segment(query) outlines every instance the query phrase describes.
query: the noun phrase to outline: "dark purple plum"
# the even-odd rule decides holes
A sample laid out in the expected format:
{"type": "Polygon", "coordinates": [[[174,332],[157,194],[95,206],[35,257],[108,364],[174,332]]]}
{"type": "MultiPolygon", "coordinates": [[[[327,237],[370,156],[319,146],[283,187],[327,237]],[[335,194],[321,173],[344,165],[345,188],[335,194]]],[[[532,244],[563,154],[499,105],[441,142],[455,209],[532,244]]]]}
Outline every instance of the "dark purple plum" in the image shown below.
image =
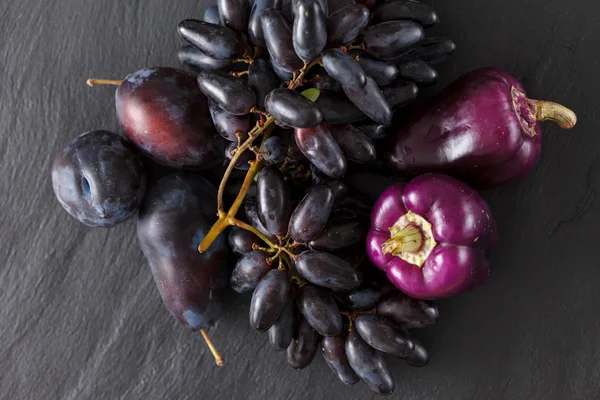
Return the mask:
{"type": "Polygon", "coordinates": [[[143,152],[159,163],[175,168],[208,169],[223,161],[223,142],[211,123],[207,99],[200,91],[194,77],[182,71],[171,68],[160,67],[143,69],[128,75],[116,91],[116,107],[117,115],[126,136],[143,152]]]}
{"type": "Polygon", "coordinates": [[[133,145],[117,134],[107,131],[91,131],[78,136],[56,155],[52,171],[52,183],[57,198],[65,210],[72,216],[84,224],[94,227],[111,227],[133,216],[141,205],[146,187],[146,174],[139,155],[133,145]]]}
{"type": "Polygon", "coordinates": [[[193,329],[209,327],[217,321],[221,314],[224,297],[229,282],[228,251],[224,235],[218,237],[208,250],[202,253],[197,252],[198,246],[216,220],[214,211],[216,207],[216,190],[210,182],[204,178],[196,175],[180,174],[173,174],[159,180],[150,190],[140,211],[137,229],[138,237],[143,252],[150,266],[158,290],[167,309],[183,326],[193,329]]]}

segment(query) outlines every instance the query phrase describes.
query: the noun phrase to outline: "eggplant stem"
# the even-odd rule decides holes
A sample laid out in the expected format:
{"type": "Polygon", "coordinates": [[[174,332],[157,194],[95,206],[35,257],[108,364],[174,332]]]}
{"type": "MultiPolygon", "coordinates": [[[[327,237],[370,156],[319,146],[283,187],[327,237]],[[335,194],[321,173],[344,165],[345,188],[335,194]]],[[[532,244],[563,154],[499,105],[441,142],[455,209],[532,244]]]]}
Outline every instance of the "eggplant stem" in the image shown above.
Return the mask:
{"type": "Polygon", "coordinates": [[[545,121],[549,120],[555,122],[563,129],[569,129],[574,127],[577,122],[577,116],[573,111],[566,107],[554,102],[549,101],[529,100],[529,101],[533,106],[535,110],[536,121],[545,121]]]}

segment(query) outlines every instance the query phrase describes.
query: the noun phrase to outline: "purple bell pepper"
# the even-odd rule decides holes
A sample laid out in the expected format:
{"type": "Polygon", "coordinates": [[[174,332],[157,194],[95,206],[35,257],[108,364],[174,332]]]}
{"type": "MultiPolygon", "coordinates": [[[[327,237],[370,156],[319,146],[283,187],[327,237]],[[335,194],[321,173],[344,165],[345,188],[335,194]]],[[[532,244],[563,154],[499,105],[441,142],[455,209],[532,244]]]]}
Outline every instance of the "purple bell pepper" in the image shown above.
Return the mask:
{"type": "Polygon", "coordinates": [[[370,230],[367,239],[367,253],[374,264],[385,271],[390,282],[411,297],[421,299],[433,299],[446,297],[470,290],[487,280],[490,273],[488,253],[497,240],[496,224],[488,206],[478,193],[462,182],[443,174],[424,174],[407,183],[395,183],[385,190],[373,207],[370,230]]]}
{"type": "Polygon", "coordinates": [[[524,89],[518,80],[506,72],[492,68],[483,68],[472,71],[460,78],[413,117],[390,138],[389,151],[386,155],[387,165],[397,172],[417,175],[426,172],[440,172],[455,176],[480,189],[494,187],[523,176],[536,165],[541,153],[541,121],[552,120],[562,128],[572,128],[576,123],[576,116],[572,111],[556,103],[528,99],[524,89]]]}

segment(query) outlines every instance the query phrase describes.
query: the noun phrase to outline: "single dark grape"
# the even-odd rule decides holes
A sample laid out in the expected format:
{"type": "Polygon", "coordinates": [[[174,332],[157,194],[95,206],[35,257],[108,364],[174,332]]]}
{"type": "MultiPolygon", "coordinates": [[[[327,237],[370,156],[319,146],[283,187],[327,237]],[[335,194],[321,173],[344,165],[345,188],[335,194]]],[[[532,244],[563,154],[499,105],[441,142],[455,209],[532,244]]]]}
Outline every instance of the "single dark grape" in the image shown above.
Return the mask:
{"type": "Polygon", "coordinates": [[[335,220],[331,219],[327,224],[322,233],[316,238],[309,242],[309,247],[314,250],[333,252],[338,251],[347,247],[355,244],[365,239],[367,233],[365,228],[360,222],[355,219],[350,221],[342,219],[340,220],[335,220]]]}
{"type": "Polygon", "coordinates": [[[372,12],[372,18],[375,23],[388,21],[401,20],[409,20],[417,22],[424,27],[429,27],[436,24],[438,21],[437,13],[429,6],[414,0],[394,0],[382,2],[375,7],[372,12]]]}
{"type": "Polygon", "coordinates": [[[242,47],[237,35],[234,31],[224,26],[193,19],[187,19],[179,23],[178,30],[181,36],[190,43],[195,46],[208,56],[215,59],[222,60],[228,60],[235,59],[241,51],[242,47]]]}
{"type": "Polygon", "coordinates": [[[318,348],[320,336],[318,334],[308,323],[304,317],[299,316],[297,327],[292,341],[287,350],[287,361],[290,366],[295,369],[302,369],[310,365],[315,355],[318,348]]]}
{"type": "Polygon", "coordinates": [[[327,10],[323,10],[318,0],[294,0],[295,4],[295,17],[293,25],[293,46],[298,56],[306,62],[310,62],[319,55],[324,48],[327,42],[326,14],[327,10]]]}
{"type": "Polygon", "coordinates": [[[243,140],[248,137],[249,125],[250,122],[249,115],[235,115],[226,111],[213,101],[209,99],[209,109],[214,126],[222,137],[229,141],[234,142],[237,144],[239,139],[243,140]]]}
{"type": "Polygon", "coordinates": [[[326,184],[333,190],[334,199],[334,203],[333,208],[339,207],[346,197],[347,195],[347,187],[343,180],[337,179],[330,179],[328,178],[322,181],[326,184]]]}
{"type": "Polygon", "coordinates": [[[295,263],[297,272],[305,279],[316,285],[334,290],[351,290],[357,288],[362,282],[362,276],[359,270],[354,268],[349,263],[338,257],[329,253],[311,250],[302,252],[298,256],[295,263]]]}
{"type": "Polygon", "coordinates": [[[356,107],[344,93],[336,91],[326,90],[321,90],[318,98],[315,103],[321,112],[323,117],[323,121],[332,124],[339,124],[354,123],[366,119],[367,117],[363,112],[356,107]]]}
{"type": "Polygon", "coordinates": [[[349,124],[343,125],[330,126],[331,133],[345,155],[347,159],[362,164],[367,164],[373,162],[377,157],[375,146],[369,137],[359,129],[354,126],[349,124]]]}
{"type": "Polygon", "coordinates": [[[302,242],[307,242],[319,236],[325,227],[332,210],[335,198],[333,191],[327,184],[320,184],[312,187],[305,196],[295,208],[290,219],[289,228],[289,234],[295,241],[302,242]]]}
{"type": "Polygon", "coordinates": [[[65,210],[80,222],[93,227],[111,227],[135,215],[142,203],[146,187],[146,174],[140,156],[132,144],[117,134],[107,131],[91,131],[78,136],[56,155],[52,170],[52,182],[55,195],[65,210]]]}
{"type": "Polygon", "coordinates": [[[301,94],[295,91],[284,88],[280,88],[272,91],[265,97],[265,107],[268,113],[276,120],[288,126],[299,128],[312,128],[318,125],[322,120],[322,115],[317,106],[301,94]]]}
{"type": "Polygon", "coordinates": [[[380,89],[372,78],[368,77],[366,85],[360,89],[353,89],[344,87],[344,92],[354,105],[374,121],[380,124],[387,124],[391,122],[393,114],[391,109],[380,89]]]}
{"type": "Polygon", "coordinates": [[[284,350],[288,348],[294,337],[294,333],[296,328],[297,312],[296,303],[293,298],[287,299],[287,301],[283,309],[276,322],[268,329],[269,342],[274,349],[279,350],[284,350]]]}
{"type": "Polygon", "coordinates": [[[336,11],[328,17],[326,22],[328,45],[333,46],[347,45],[358,37],[358,36],[367,25],[369,21],[370,15],[369,10],[364,6],[360,4],[352,4],[336,11]]]}
{"type": "Polygon", "coordinates": [[[349,53],[358,59],[359,64],[365,72],[367,74],[372,77],[378,86],[382,87],[390,84],[398,77],[399,73],[397,66],[393,63],[377,59],[370,56],[365,52],[360,50],[353,50],[349,53]]]}
{"type": "Polygon", "coordinates": [[[118,119],[125,134],[139,149],[159,163],[175,168],[198,169],[210,169],[223,160],[223,141],[212,125],[206,97],[202,95],[193,77],[187,73],[173,68],[149,68],[140,70],[127,76],[116,91],[115,102],[118,119]]]}
{"type": "Polygon", "coordinates": [[[273,267],[266,261],[268,256],[265,252],[256,250],[257,251],[251,251],[243,255],[237,262],[230,279],[230,285],[232,289],[239,293],[241,293],[255,289],[260,281],[273,267]]]}
{"type": "Polygon", "coordinates": [[[256,104],[256,96],[253,90],[243,80],[229,74],[216,71],[201,71],[198,75],[197,79],[200,90],[209,98],[229,113],[236,115],[247,115],[256,104]]]}
{"type": "Polygon", "coordinates": [[[241,228],[234,226],[229,230],[228,240],[229,246],[234,253],[239,255],[243,255],[252,251],[253,251],[253,245],[255,244],[261,246],[265,244],[255,235],[251,232],[241,228]]]}
{"type": "Polygon", "coordinates": [[[382,316],[407,329],[417,328],[421,328],[433,325],[439,316],[438,309],[425,301],[414,299],[396,290],[394,293],[386,297],[377,306],[377,313],[382,316]]]}
{"type": "MultiPolygon", "coordinates": [[[[329,14],[329,7],[328,0],[316,0],[325,16],[326,18],[329,14]]],[[[301,1],[297,0],[292,0],[291,4],[292,6],[292,16],[295,17],[298,11],[298,7],[301,1]]],[[[290,18],[290,22],[291,21],[295,20],[293,19],[295,18],[290,18]]]]}
{"type": "Polygon", "coordinates": [[[290,219],[293,209],[290,194],[286,186],[283,175],[279,169],[273,166],[266,166],[259,172],[257,183],[257,208],[259,219],[268,232],[275,235],[286,235],[290,219]]]}
{"type": "Polygon", "coordinates": [[[259,282],[254,291],[251,302],[250,311],[250,323],[253,328],[260,332],[264,332],[273,325],[281,313],[290,295],[290,284],[287,272],[277,269],[271,269],[259,282]]]}
{"type": "Polygon", "coordinates": [[[261,16],[261,23],[263,31],[263,36],[269,53],[274,63],[283,70],[290,73],[297,71],[303,66],[303,61],[297,55],[294,49],[292,37],[292,30],[289,24],[283,15],[281,11],[274,9],[268,9],[263,12],[261,16]]]}
{"type": "Polygon", "coordinates": [[[382,92],[388,103],[392,109],[404,106],[413,102],[416,98],[418,94],[418,89],[417,85],[412,82],[403,80],[398,80],[391,85],[382,89],[382,92]]]}
{"type": "MultiPolygon", "coordinates": [[[[234,167],[236,169],[244,171],[249,170],[250,166],[249,162],[255,159],[254,155],[251,151],[247,150],[242,153],[242,155],[238,159],[234,167]]],[[[233,158],[237,148],[237,142],[232,142],[225,148],[225,157],[228,163],[233,158]]]]}
{"type": "Polygon", "coordinates": [[[325,290],[310,284],[305,284],[299,289],[299,293],[297,299],[297,305],[299,310],[303,315],[309,324],[320,334],[324,336],[332,336],[340,334],[343,327],[342,319],[337,305],[333,297],[325,290]]]}
{"type": "Polygon", "coordinates": [[[248,25],[248,38],[253,45],[260,47],[266,47],[265,41],[264,39],[261,21],[261,16],[264,11],[270,9],[274,9],[281,10],[282,0],[255,0],[251,10],[248,25]]]}
{"type": "Polygon", "coordinates": [[[345,175],[347,168],[347,163],[346,158],[339,146],[330,132],[328,126],[323,123],[312,129],[295,129],[294,132],[296,143],[302,152],[317,168],[328,176],[334,178],[340,178],[345,175]]]}
{"type": "Polygon", "coordinates": [[[411,365],[417,367],[422,367],[426,365],[429,361],[429,355],[425,347],[421,343],[414,341],[414,348],[413,352],[403,359],[411,365]]]}
{"type": "Polygon", "coordinates": [[[205,22],[213,24],[220,24],[220,17],[218,7],[217,5],[209,7],[204,11],[203,18],[202,18],[205,22]]]}
{"type": "Polygon", "coordinates": [[[348,335],[345,346],[345,349],[349,364],[357,375],[368,385],[371,390],[380,395],[388,395],[393,393],[395,386],[394,381],[390,373],[387,365],[381,353],[369,346],[354,329],[348,335]]]}
{"type": "Polygon", "coordinates": [[[217,4],[220,17],[221,24],[230,28],[238,32],[243,32],[245,33],[248,27],[248,19],[250,12],[250,5],[248,0],[217,0],[217,4]]]}
{"type": "Polygon", "coordinates": [[[405,357],[412,353],[414,349],[414,344],[406,331],[398,327],[391,321],[379,315],[373,314],[364,314],[357,317],[354,322],[356,330],[362,338],[367,343],[372,347],[380,351],[401,357],[405,357]]]}
{"type": "Polygon", "coordinates": [[[363,48],[370,54],[378,58],[385,59],[393,58],[398,56],[411,47],[423,40],[424,36],[423,28],[417,23],[410,21],[401,20],[403,21],[392,21],[379,23],[366,32],[363,39],[363,48]]]}
{"type": "Polygon", "coordinates": [[[357,383],[360,379],[353,370],[348,361],[345,350],[345,345],[346,339],[345,335],[341,334],[340,335],[323,337],[321,341],[321,346],[322,354],[327,363],[333,371],[344,384],[351,385],[357,383]]]}
{"type": "Polygon", "coordinates": [[[248,222],[271,240],[277,240],[276,236],[268,232],[266,228],[262,224],[258,216],[258,209],[256,197],[246,197],[244,201],[244,212],[248,222]]]}
{"type": "Polygon", "coordinates": [[[284,68],[278,65],[276,61],[272,58],[271,59],[271,63],[274,71],[279,78],[282,82],[287,83],[293,79],[293,73],[288,71],[284,70],[284,68]]]}
{"type": "Polygon", "coordinates": [[[281,137],[277,136],[271,136],[265,140],[261,148],[263,155],[263,159],[267,164],[280,165],[285,161],[286,153],[286,147],[281,137]]]}
{"type": "Polygon", "coordinates": [[[190,44],[183,45],[178,52],[178,57],[179,61],[185,64],[197,72],[204,70],[230,70],[233,66],[233,62],[230,60],[220,60],[210,57],[194,46],[190,44]]]}
{"type": "Polygon", "coordinates": [[[222,306],[229,280],[229,270],[227,266],[228,252],[225,238],[221,236],[214,241],[209,251],[202,253],[198,252],[197,247],[216,220],[214,211],[216,207],[216,190],[209,181],[197,175],[173,174],[159,180],[149,191],[140,212],[137,228],[137,233],[141,248],[150,266],[156,285],[164,303],[171,314],[184,326],[193,329],[205,328],[214,324],[221,314],[222,306]]]}
{"type": "Polygon", "coordinates": [[[328,74],[338,81],[343,86],[354,89],[359,89],[365,86],[367,82],[367,75],[358,62],[349,54],[339,49],[330,49],[323,53],[322,60],[323,66],[328,74]]]}
{"type": "Polygon", "coordinates": [[[376,306],[381,296],[380,288],[370,285],[368,286],[360,287],[352,291],[341,293],[336,295],[337,300],[343,308],[348,310],[355,311],[371,310],[376,306]]]}
{"type": "Polygon", "coordinates": [[[440,37],[432,37],[424,40],[416,47],[408,52],[408,57],[415,57],[423,60],[430,64],[434,65],[442,62],[449,58],[453,54],[456,49],[456,45],[451,39],[440,37]]]}
{"type": "Polygon", "coordinates": [[[402,62],[398,64],[399,76],[404,79],[409,80],[422,87],[428,87],[436,84],[438,80],[438,75],[435,69],[434,69],[426,62],[420,59],[414,59],[408,61],[402,62]]]}
{"type": "Polygon", "coordinates": [[[248,85],[253,89],[256,94],[256,103],[259,108],[264,109],[264,101],[267,94],[273,90],[279,88],[281,84],[281,80],[277,74],[273,69],[271,62],[265,57],[261,57],[256,59],[255,59],[248,69],[248,85]]]}

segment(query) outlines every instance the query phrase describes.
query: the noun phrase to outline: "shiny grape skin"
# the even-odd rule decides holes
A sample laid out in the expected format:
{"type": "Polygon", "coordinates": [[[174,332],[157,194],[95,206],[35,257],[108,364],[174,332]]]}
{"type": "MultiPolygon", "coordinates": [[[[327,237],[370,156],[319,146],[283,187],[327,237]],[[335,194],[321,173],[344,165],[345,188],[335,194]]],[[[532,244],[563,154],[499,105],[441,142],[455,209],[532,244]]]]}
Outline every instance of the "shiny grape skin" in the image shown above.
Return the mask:
{"type": "Polygon", "coordinates": [[[217,5],[219,12],[221,24],[230,28],[238,32],[246,32],[248,25],[248,17],[250,13],[250,5],[248,0],[217,0],[217,5]]]}
{"type": "Polygon", "coordinates": [[[311,250],[307,250],[299,254],[295,262],[297,272],[306,280],[318,286],[338,291],[356,289],[362,282],[362,274],[350,264],[344,260],[334,255],[329,253],[311,250]]]}
{"type": "Polygon", "coordinates": [[[294,332],[296,327],[297,311],[296,303],[293,298],[287,299],[287,301],[282,311],[277,320],[268,331],[270,345],[277,350],[284,350],[288,348],[294,336],[294,332]]]}
{"type": "Polygon", "coordinates": [[[337,11],[348,6],[355,4],[355,0],[328,0],[327,5],[328,3],[328,14],[331,15],[335,13],[337,11]]]}
{"type": "Polygon", "coordinates": [[[213,325],[220,316],[229,281],[228,254],[225,237],[220,235],[207,251],[199,254],[197,247],[216,220],[214,211],[216,207],[216,190],[209,181],[197,175],[173,174],[163,178],[154,185],[147,194],[139,215],[137,230],[140,246],[150,266],[156,284],[165,305],[172,315],[183,325],[194,330],[213,325]]]}
{"type": "Polygon", "coordinates": [[[275,240],[277,239],[275,235],[269,233],[265,227],[262,224],[258,216],[258,210],[257,201],[255,197],[246,197],[244,201],[244,211],[249,223],[265,235],[271,240],[275,240]]]}
{"type": "Polygon", "coordinates": [[[209,109],[213,123],[216,129],[223,138],[229,141],[237,143],[238,141],[238,136],[242,141],[248,137],[249,125],[250,122],[249,115],[235,115],[228,112],[223,109],[213,101],[209,99],[209,109]]]}
{"type": "Polygon", "coordinates": [[[305,87],[313,87],[322,90],[342,91],[341,86],[339,82],[333,78],[322,69],[313,68],[311,71],[311,77],[307,82],[305,87]]]}
{"type": "Polygon", "coordinates": [[[325,227],[332,210],[335,198],[333,191],[327,184],[320,184],[312,187],[296,207],[291,216],[288,231],[291,237],[298,242],[307,242],[319,236],[325,227]]]}
{"type": "Polygon", "coordinates": [[[219,24],[221,23],[220,18],[218,7],[219,6],[214,6],[208,7],[205,11],[203,15],[203,21],[213,24],[219,24]]]}
{"type": "Polygon", "coordinates": [[[417,367],[422,367],[428,364],[429,360],[429,356],[428,352],[424,346],[418,342],[415,341],[414,345],[414,349],[412,353],[403,359],[411,365],[417,367]]]}
{"type": "Polygon", "coordinates": [[[334,198],[334,209],[340,205],[347,196],[347,187],[343,180],[335,179],[327,179],[323,181],[333,190],[334,198]]]}
{"type": "Polygon", "coordinates": [[[372,78],[368,77],[367,79],[367,83],[362,89],[353,89],[344,87],[344,92],[354,105],[374,121],[380,124],[388,124],[392,121],[393,114],[391,109],[380,89],[372,78]]]}
{"type": "Polygon", "coordinates": [[[287,272],[277,269],[272,269],[262,278],[256,287],[252,297],[250,309],[250,323],[253,328],[260,332],[264,332],[274,324],[281,313],[290,295],[291,290],[287,272]]]}
{"type": "Polygon", "coordinates": [[[118,88],[115,97],[117,116],[126,136],[136,147],[159,163],[175,168],[202,169],[212,168],[223,160],[223,141],[212,125],[206,97],[202,95],[193,77],[187,73],[171,68],[148,68],[128,75],[118,88]]]}
{"type": "Polygon", "coordinates": [[[230,285],[233,290],[239,293],[243,293],[255,289],[260,281],[273,267],[266,260],[268,256],[265,252],[257,250],[244,254],[237,262],[235,267],[232,272],[230,280],[230,285]]]}
{"type": "Polygon", "coordinates": [[[323,337],[321,341],[321,349],[323,357],[332,370],[345,385],[352,385],[358,382],[360,379],[353,370],[348,361],[345,350],[346,337],[342,334],[339,335],[323,337]]]}
{"type": "Polygon", "coordinates": [[[331,134],[327,126],[323,123],[312,129],[295,129],[294,132],[296,143],[302,152],[317,168],[328,176],[334,178],[340,178],[345,175],[347,168],[347,163],[346,158],[339,146],[331,134]]]}
{"type": "Polygon", "coordinates": [[[390,84],[398,77],[399,73],[397,66],[395,64],[371,57],[361,50],[353,50],[349,53],[354,57],[358,57],[358,63],[366,73],[374,79],[378,86],[385,86],[390,84]]]}
{"type": "Polygon", "coordinates": [[[263,36],[269,53],[274,63],[280,68],[287,72],[292,73],[303,67],[303,61],[297,55],[294,49],[292,35],[292,29],[280,10],[270,9],[263,12],[261,18],[261,23],[263,31],[263,36]]]}
{"type": "Polygon", "coordinates": [[[230,60],[218,60],[210,57],[194,46],[190,44],[186,44],[179,49],[178,54],[178,58],[180,62],[190,67],[197,72],[201,70],[230,70],[233,66],[233,62],[230,60]]]}
{"type": "Polygon", "coordinates": [[[277,136],[272,136],[267,138],[262,145],[261,150],[263,154],[263,159],[267,164],[280,165],[285,161],[286,153],[287,149],[281,137],[277,136]]]}
{"type": "Polygon", "coordinates": [[[229,74],[217,71],[205,71],[200,72],[197,78],[198,86],[203,93],[222,108],[228,112],[235,115],[245,115],[249,113],[252,107],[256,106],[256,96],[253,90],[243,80],[229,74]]]}
{"type": "Polygon", "coordinates": [[[361,287],[350,292],[341,293],[336,296],[340,304],[344,309],[352,311],[364,311],[373,309],[377,304],[381,296],[381,292],[377,287],[369,286],[361,287]]]}
{"type": "Polygon", "coordinates": [[[356,330],[362,338],[370,346],[380,351],[401,357],[405,357],[412,353],[414,349],[414,343],[410,338],[405,330],[399,328],[390,320],[375,314],[364,314],[357,317],[354,322],[356,330]]]}
{"type": "Polygon", "coordinates": [[[293,133],[289,134],[286,132],[282,138],[285,149],[286,156],[292,159],[297,160],[302,160],[306,158],[296,143],[293,133]]]}
{"type": "Polygon", "coordinates": [[[343,125],[334,125],[330,126],[330,132],[338,144],[348,160],[363,164],[367,164],[373,162],[377,157],[375,146],[370,138],[364,133],[353,125],[347,124],[343,125]]]}
{"type": "Polygon", "coordinates": [[[412,60],[403,62],[398,64],[399,74],[401,78],[409,80],[422,87],[428,87],[436,84],[438,80],[438,75],[435,69],[434,69],[426,62],[420,59],[414,59],[412,60]]]}
{"type": "Polygon", "coordinates": [[[358,36],[368,24],[370,16],[368,8],[360,4],[352,4],[338,10],[331,14],[326,21],[328,45],[333,46],[347,45],[358,37],[358,36]]]}
{"type": "Polygon", "coordinates": [[[367,118],[367,116],[352,103],[344,93],[328,90],[321,90],[318,98],[315,103],[321,112],[323,117],[323,121],[332,124],[342,124],[358,122],[367,118]]]}
{"type": "Polygon", "coordinates": [[[367,82],[367,75],[358,62],[350,55],[340,49],[334,48],[323,52],[322,59],[323,66],[328,74],[339,82],[343,86],[355,89],[359,89],[365,86],[367,82]]]}
{"type": "Polygon", "coordinates": [[[374,23],[397,20],[410,20],[418,23],[424,27],[429,27],[435,25],[438,21],[438,17],[435,11],[429,6],[413,0],[395,0],[393,1],[386,1],[377,5],[372,12],[372,18],[374,23]]]}
{"type": "Polygon", "coordinates": [[[417,23],[410,21],[391,21],[387,22],[383,22],[373,26],[370,30],[366,31],[363,40],[363,46],[367,53],[377,58],[386,59],[397,57],[405,51],[418,43],[424,38],[424,32],[422,27],[417,23]]]}
{"type": "Polygon", "coordinates": [[[348,335],[345,345],[345,349],[349,364],[357,375],[368,385],[371,390],[380,395],[387,395],[392,394],[395,388],[395,384],[388,367],[381,353],[369,346],[359,335],[354,329],[348,335]]]}
{"type": "Polygon", "coordinates": [[[90,131],[79,136],[73,140],[55,156],[52,171],[52,182],[55,195],[62,206],[68,213],[79,221],[91,227],[111,227],[135,215],[142,203],[146,187],[146,174],[140,156],[132,144],[117,134],[107,131],[90,131]]]}
{"type": "Polygon", "coordinates": [[[258,47],[266,47],[264,39],[261,21],[261,16],[264,11],[268,9],[274,9],[281,10],[282,6],[282,0],[255,0],[251,10],[248,25],[248,38],[252,44],[258,47]]]}
{"type": "Polygon", "coordinates": [[[342,318],[337,305],[333,297],[325,290],[310,284],[306,284],[299,288],[299,293],[297,299],[297,305],[299,310],[308,322],[320,335],[327,336],[334,336],[341,333],[343,326],[342,318]]]}
{"type": "Polygon", "coordinates": [[[361,125],[357,127],[371,139],[376,140],[383,139],[389,136],[389,132],[387,132],[387,128],[391,125],[384,125],[370,124],[366,125],[361,125]]]}
{"type": "Polygon", "coordinates": [[[237,34],[232,30],[226,27],[197,20],[187,19],[179,23],[178,30],[181,36],[190,43],[200,49],[203,53],[212,58],[220,60],[228,60],[235,59],[242,49],[242,45],[239,41],[237,34]]]}
{"type": "Polygon", "coordinates": [[[367,232],[363,225],[358,220],[335,220],[331,219],[327,224],[322,233],[316,238],[309,242],[309,247],[313,250],[332,252],[340,250],[364,240],[367,232]]]}
{"type": "Polygon", "coordinates": [[[273,69],[271,62],[265,57],[261,57],[256,59],[255,59],[248,69],[248,84],[254,91],[256,95],[256,103],[259,108],[264,109],[264,101],[267,94],[271,91],[280,87],[281,85],[281,81],[278,75],[273,69]]]}
{"type": "Polygon", "coordinates": [[[419,46],[409,51],[407,56],[419,58],[432,65],[440,63],[446,60],[453,54],[456,49],[456,45],[451,39],[440,37],[431,37],[433,38],[428,38],[421,42],[419,46]]]}
{"type": "Polygon", "coordinates": [[[257,210],[259,218],[261,222],[268,232],[274,235],[286,235],[291,214],[293,210],[291,197],[288,189],[286,186],[283,175],[279,169],[273,166],[266,166],[259,172],[257,183],[257,210]]]}
{"type": "Polygon", "coordinates": [[[431,305],[426,301],[414,299],[396,290],[395,292],[381,301],[377,306],[377,313],[382,316],[407,329],[421,328],[433,325],[439,316],[439,312],[437,307],[431,305]]]}
{"type": "Polygon", "coordinates": [[[271,64],[273,68],[274,71],[279,78],[282,82],[287,82],[291,81],[293,77],[293,73],[285,71],[284,69],[275,62],[275,60],[271,59],[271,64]]]}
{"type": "MultiPolygon", "coordinates": [[[[254,153],[246,149],[238,159],[234,167],[236,169],[244,171],[249,170],[250,166],[249,162],[255,159],[254,153]]],[[[225,152],[225,157],[228,163],[234,157],[234,153],[237,148],[237,142],[230,142],[228,146],[226,147],[225,152]]]]}
{"type": "Polygon", "coordinates": [[[418,94],[419,90],[417,85],[410,81],[398,80],[391,85],[382,89],[383,94],[391,108],[393,109],[401,107],[411,103],[415,100],[418,94]]]}
{"type": "Polygon", "coordinates": [[[299,316],[299,319],[293,339],[287,350],[287,361],[290,366],[295,369],[302,369],[308,366],[313,360],[318,348],[320,336],[310,325],[303,316],[299,316]]]}
{"type": "Polygon", "coordinates": [[[318,125],[322,120],[322,115],[317,106],[312,102],[298,92],[284,88],[280,88],[271,91],[265,98],[265,107],[267,111],[275,120],[292,127],[299,128],[312,128],[318,125]]]}
{"type": "Polygon", "coordinates": [[[305,62],[310,62],[319,55],[324,48],[327,42],[326,10],[323,10],[318,0],[294,0],[295,6],[295,17],[293,25],[293,46],[298,56],[305,62]]]}
{"type": "Polygon", "coordinates": [[[241,228],[235,226],[231,228],[228,237],[228,244],[234,254],[243,255],[252,251],[253,251],[253,245],[255,244],[261,246],[265,244],[253,233],[241,228]]]}

